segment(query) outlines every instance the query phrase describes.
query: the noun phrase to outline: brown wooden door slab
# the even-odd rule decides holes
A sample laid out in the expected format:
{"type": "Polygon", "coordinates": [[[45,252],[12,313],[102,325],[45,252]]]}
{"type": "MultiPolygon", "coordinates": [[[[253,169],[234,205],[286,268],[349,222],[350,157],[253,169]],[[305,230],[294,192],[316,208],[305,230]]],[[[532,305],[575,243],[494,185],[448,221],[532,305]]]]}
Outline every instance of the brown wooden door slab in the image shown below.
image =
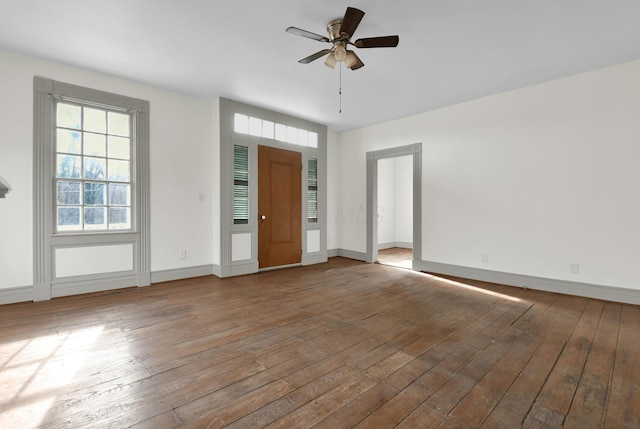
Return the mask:
{"type": "Polygon", "coordinates": [[[258,251],[259,267],[262,268],[301,263],[301,153],[263,146],[258,146],[258,251]]]}

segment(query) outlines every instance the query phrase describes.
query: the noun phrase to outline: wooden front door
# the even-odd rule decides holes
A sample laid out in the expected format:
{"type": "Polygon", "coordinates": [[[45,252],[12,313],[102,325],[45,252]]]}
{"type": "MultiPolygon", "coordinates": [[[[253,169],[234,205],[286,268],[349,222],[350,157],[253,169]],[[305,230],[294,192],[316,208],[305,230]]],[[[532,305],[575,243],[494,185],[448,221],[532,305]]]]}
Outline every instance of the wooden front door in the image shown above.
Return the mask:
{"type": "Polygon", "coordinates": [[[301,262],[301,219],[301,153],[258,145],[258,251],[259,267],[264,268],[292,264],[301,262]]]}

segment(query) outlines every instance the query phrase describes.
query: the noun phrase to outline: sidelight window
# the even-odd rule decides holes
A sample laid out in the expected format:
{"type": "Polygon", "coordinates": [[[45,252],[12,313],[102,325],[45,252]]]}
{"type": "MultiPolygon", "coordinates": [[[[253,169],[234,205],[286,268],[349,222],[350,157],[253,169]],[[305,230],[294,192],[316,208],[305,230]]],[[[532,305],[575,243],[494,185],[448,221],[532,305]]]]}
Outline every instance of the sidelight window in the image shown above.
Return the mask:
{"type": "Polygon", "coordinates": [[[249,154],[248,147],[239,145],[234,145],[233,162],[233,224],[249,224],[249,154]]]}
{"type": "Polygon", "coordinates": [[[318,221],[318,160],[311,158],[308,161],[308,175],[307,179],[308,187],[307,214],[308,222],[314,223],[318,221]]]}

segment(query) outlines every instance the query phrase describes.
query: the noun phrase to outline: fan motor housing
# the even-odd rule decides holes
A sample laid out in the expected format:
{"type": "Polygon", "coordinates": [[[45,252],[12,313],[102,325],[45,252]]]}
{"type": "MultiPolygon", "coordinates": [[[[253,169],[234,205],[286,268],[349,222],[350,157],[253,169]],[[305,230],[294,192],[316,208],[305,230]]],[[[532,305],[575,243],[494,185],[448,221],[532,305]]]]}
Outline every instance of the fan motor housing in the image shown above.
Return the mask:
{"type": "Polygon", "coordinates": [[[332,20],[327,26],[327,30],[329,34],[329,38],[331,42],[338,40],[342,38],[340,31],[343,21],[344,20],[340,18],[338,19],[332,20]]]}

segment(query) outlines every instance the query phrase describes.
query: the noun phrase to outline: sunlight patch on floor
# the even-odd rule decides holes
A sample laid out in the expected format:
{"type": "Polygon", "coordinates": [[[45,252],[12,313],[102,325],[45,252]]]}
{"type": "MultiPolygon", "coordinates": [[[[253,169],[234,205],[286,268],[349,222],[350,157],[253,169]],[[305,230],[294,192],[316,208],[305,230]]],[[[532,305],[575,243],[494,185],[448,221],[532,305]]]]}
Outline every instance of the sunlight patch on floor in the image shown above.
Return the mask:
{"type": "Polygon", "coordinates": [[[55,400],[60,388],[70,383],[85,361],[88,353],[103,330],[102,326],[62,333],[54,334],[0,345],[0,371],[4,376],[0,379],[11,380],[10,384],[0,381],[2,396],[0,402],[0,427],[37,428],[55,400]],[[12,361],[23,362],[18,365],[12,365],[12,361]]]}
{"type": "Polygon", "coordinates": [[[522,302],[522,300],[518,298],[508,295],[493,291],[470,285],[431,274],[417,271],[412,271],[418,275],[427,277],[438,282],[444,283],[448,285],[454,286],[468,290],[495,297],[507,300],[514,302],[522,302]]]}

